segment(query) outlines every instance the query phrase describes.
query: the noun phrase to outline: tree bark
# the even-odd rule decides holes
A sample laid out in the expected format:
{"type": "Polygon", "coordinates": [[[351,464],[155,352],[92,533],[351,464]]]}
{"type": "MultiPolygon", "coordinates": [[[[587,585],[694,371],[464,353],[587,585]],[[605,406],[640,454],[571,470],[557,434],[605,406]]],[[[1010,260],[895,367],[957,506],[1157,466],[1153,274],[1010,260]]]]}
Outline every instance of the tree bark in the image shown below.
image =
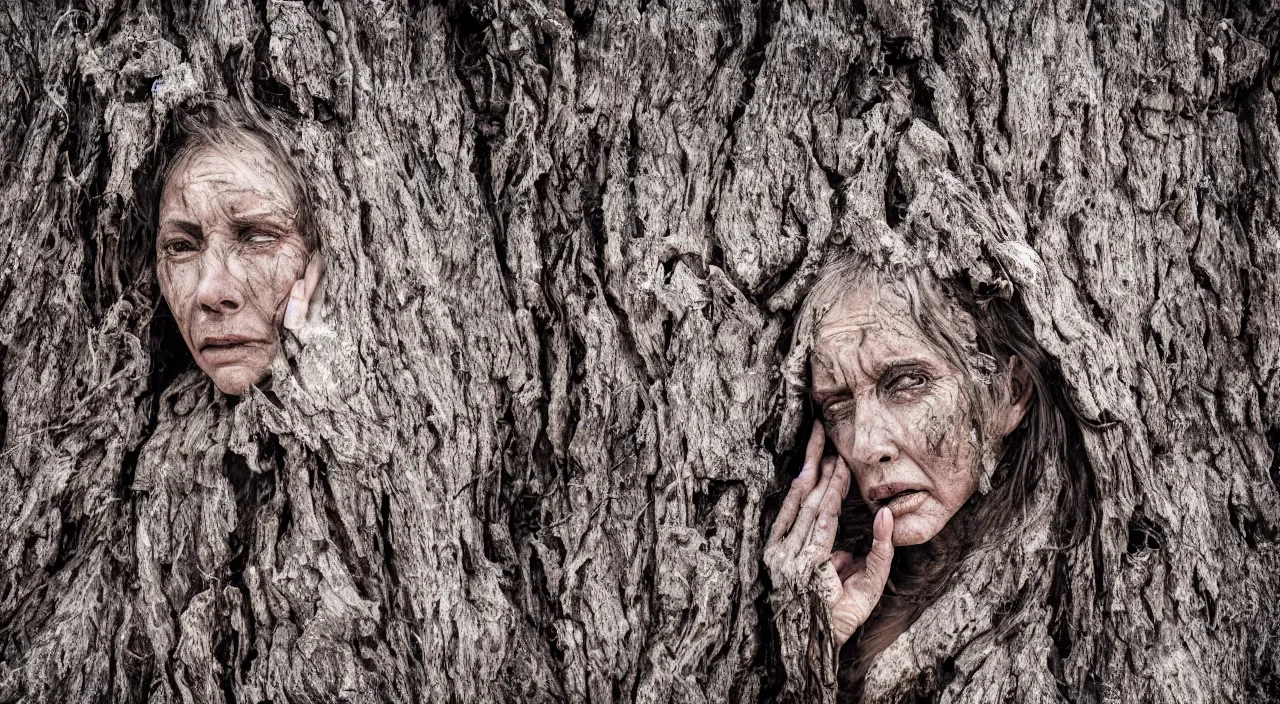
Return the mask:
{"type": "MultiPolygon", "coordinates": [[[[446,701],[697,702],[832,699],[835,679],[821,603],[804,585],[773,591],[759,557],[802,428],[784,379],[796,312],[821,263],[848,250],[986,283],[1012,282],[1080,417],[1097,524],[1082,546],[1063,549],[1049,522],[1030,521],[1017,540],[973,554],[950,590],[880,658],[866,682],[869,699],[946,701],[1251,702],[1280,698],[1277,605],[1280,517],[1280,128],[1276,107],[1278,10],[1264,3],[725,0],[428,3],[337,0],[100,1],[62,4],[7,1],[0,16],[0,370],[0,504],[6,528],[0,589],[0,701],[446,701]],[[165,340],[141,189],[152,181],[156,144],[175,107],[208,94],[252,98],[296,117],[291,153],[316,193],[327,269],[325,323],[290,341],[269,387],[232,404],[196,372],[178,373],[187,352],[165,340]]],[[[1051,516],[1059,487],[1046,483],[1032,508],[1051,516]]]]}

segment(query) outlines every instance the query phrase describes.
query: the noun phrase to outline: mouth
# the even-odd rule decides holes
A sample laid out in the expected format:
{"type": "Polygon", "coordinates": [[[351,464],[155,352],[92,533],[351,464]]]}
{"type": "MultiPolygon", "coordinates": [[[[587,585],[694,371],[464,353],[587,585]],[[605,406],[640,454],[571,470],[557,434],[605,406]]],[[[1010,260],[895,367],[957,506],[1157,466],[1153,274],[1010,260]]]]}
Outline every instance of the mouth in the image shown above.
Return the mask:
{"type": "Polygon", "coordinates": [[[868,500],[876,506],[877,510],[884,507],[888,507],[896,517],[915,510],[928,497],[928,491],[918,486],[907,486],[899,484],[888,484],[875,487],[868,493],[868,500]]]}
{"type": "Polygon", "coordinates": [[[203,354],[210,353],[216,354],[221,352],[242,350],[248,347],[266,342],[260,339],[239,335],[227,335],[223,336],[213,336],[204,338],[199,347],[199,351],[203,354]]]}

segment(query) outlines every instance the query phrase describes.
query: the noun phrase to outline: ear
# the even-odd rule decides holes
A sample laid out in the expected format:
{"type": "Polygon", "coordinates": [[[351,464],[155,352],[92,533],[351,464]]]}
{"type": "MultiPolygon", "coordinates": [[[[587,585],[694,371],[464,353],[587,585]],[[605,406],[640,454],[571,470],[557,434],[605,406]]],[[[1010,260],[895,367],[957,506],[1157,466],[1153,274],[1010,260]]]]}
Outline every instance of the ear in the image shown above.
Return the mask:
{"type": "Polygon", "coordinates": [[[313,299],[319,286],[324,267],[322,255],[318,252],[312,252],[302,278],[294,282],[286,307],[283,324],[286,329],[296,330],[302,327],[307,321],[313,299]]]}
{"type": "Polygon", "coordinates": [[[1005,437],[1016,429],[1026,414],[1034,394],[1034,386],[1029,368],[1019,357],[1012,356],[1008,363],[1007,393],[1001,400],[994,413],[995,429],[1000,437],[1005,437]]]}

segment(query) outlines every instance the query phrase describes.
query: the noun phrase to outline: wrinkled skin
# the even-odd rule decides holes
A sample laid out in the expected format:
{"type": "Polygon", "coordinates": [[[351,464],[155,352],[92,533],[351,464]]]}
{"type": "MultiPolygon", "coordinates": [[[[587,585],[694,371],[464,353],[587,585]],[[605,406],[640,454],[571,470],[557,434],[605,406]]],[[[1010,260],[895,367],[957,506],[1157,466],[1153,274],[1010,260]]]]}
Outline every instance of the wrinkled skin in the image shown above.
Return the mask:
{"type": "Polygon", "coordinates": [[[888,288],[860,287],[845,294],[820,321],[811,358],[811,395],[820,410],[833,445],[853,473],[864,503],[873,508],[890,507],[895,519],[893,541],[897,546],[921,544],[934,537],[976,490],[978,450],[971,441],[972,421],[963,372],[951,364],[916,327],[906,301],[888,288]]]}
{"type": "Polygon", "coordinates": [[[228,148],[201,148],[189,154],[173,169],[162,192],[157,239],[157,272],[161,291],[197,364],[224,393],[236,395],[265,378],[279,349],[279,327],[297,328],[303,322],[319,281],[322,264],[318,254],[311,254],[297,224],[298,205],[279,176],[279,167],[264,146],[247,136],[228,148]]]}
{"type": "Polygon", "coordinates": [[[830,609],[831,623],[837,648],[844,644],[868,617],[880,598],[888,578],[894,552],[893,544],[894,516],[888,508],[883,508],[874,516],[872,548],[865,557],[856,558],[844,551],[832,552],[842,503],[850,487],[851,479],[848,467],[841,457],[823,457],[825,434],[821,422],[815,422],[808,445],[804,467],[794,481],[775,521],[763,556],[774,584],[805,584],[816,569],[823,596],[830,609]]]}
{"type": "Polygon", "coordinates": [[[817,327],[811,359],[812,398],[821,409],[823,421],[815,423],[802,473],[796,478],[774,525],[765,558],[772,573],[783,576],[819,570],[839,646],[867,619],[884,590],[895,546],[918,545],[933,539],[977,489],[981,449],[976,444],[975,421],[984,423],[985,436],[997,443],[1015,428],[1027,411],[1032,390],[1025,368],[1012,359],[1006,393],[997,393],[988,418],[974,419],[963,371],[954,366],[914,323],[907,301],[887,287],[860,286],[847,291],[826,313],[817,327]],[[832,552],[841,502],[854,481],[864,503],[876,513],[870,554],[856,558],[844,551],[832,552]],[[821,459],[828,438],[838,455],[821,459]]]}

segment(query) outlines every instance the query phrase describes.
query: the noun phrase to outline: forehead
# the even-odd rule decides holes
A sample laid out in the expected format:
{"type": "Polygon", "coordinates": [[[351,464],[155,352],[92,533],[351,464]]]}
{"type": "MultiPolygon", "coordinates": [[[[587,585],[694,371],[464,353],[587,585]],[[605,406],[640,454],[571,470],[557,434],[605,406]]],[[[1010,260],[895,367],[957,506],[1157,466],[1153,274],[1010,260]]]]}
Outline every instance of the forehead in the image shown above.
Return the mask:
{"type": "Polygon", "coordinates": [[[835,294],[816,325],[812,358],[815,368],[824,368],[851,354],[857,356],[858,366],[871,371],[882,361],[901,358],[914,358],[946,364],[934,341],[920,328],[912,314],[911,304],[892,284],[873,284],[850,286],[835,294]]]}
{"type": "Polygon", "coordinates": [[[161,202],[161,211],[198,209],[215,203],[225,207],[271,204],[281,208],[295,205],[296,198],[285,177],[284,168],[273,153],[257,139],[244,135],[220,144],[198,146],[182,156],[165,181],[161,202]]]}
{"type": "Polygon", "coordinates": [[[863,284],[848,287],[836,292],[824,310],[820,310],[820,316],[815,329],[815,342],[818,346],[852,336],[861,338],[870,332],[903,334],[914,337],[924,337],[912,317],[909,302],[889,284],[863,284]]]}

